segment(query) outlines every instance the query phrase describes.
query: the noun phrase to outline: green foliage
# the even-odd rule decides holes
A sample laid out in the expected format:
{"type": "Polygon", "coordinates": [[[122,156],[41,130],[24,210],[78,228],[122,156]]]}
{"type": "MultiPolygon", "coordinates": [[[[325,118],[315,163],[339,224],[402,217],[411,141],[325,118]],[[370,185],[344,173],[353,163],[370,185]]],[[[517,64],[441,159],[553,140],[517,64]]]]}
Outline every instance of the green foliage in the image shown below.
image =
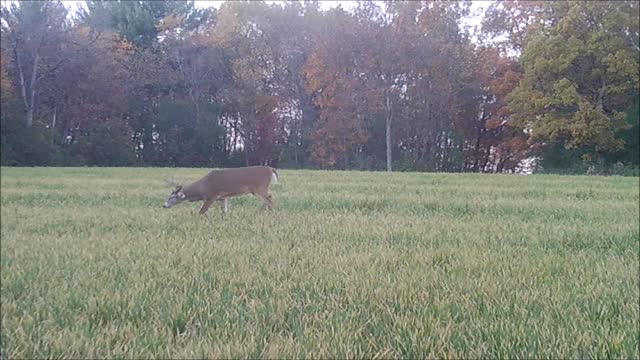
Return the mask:
{"type": "Polygon", "coordinates": [[[60,149],[51,145],[51,131],[39,123],[35,123],[32,127],[28,128],[24,122],[23,117],[23,107],[14,99],[11,101],[2,100],[1,119],[0,121],[2,129],[0,133],[0,163],[4,166],[39,166],[61,164],[57,162],[60,149]]]}
{"type": "Polygon", "coordinates": [[[190,20],[187,31],[201,23],[206,21],[209,14],[208,10],[200,10],[195,8],[193,0],[187,1],[111,1],[86,0],[87,10],[82,10],[81,19],[86,23],[97,29],[114,31],[129,42],[141,47],[149,48],[157,41],[157,37],[161,30],[162,21],[168,16],[178,16],[190,20]]]}
{"type": "Polygon", "coordinates": [[[515,124],[531,131],[531,138],[535,143],[548,144],[559,143],[569,149],[582,148],[581,152],[594,158],[616,159],[615,153],[620,154],[625,146],[625,140],[634,143],[634,136],[625,132],[630,126],[626,112],[630,101],[637,97],[639,73],[638,52],[627,41],[629,29],[620,24],[619,20],[630,4],[622,2],[547,2],[543,5],[549,10],[541,17],[550,25],[539,26],[529,38],[521,59],[525,72],[523,81],[509,96],[509,102],[515,124]]]}
{"type": "Polygon", "coordinates": [[[134,166],[137,162],[135,156],[134,149],[130,140],[131,136],[129,129],[123,122],[115,120],[94,123],[83,129],[82,134],[76,134],[76,140],[72,145],[70,150],[71,154],[84,159],[87,165],[98,166],[134,166]]]}
{"type": "MultiPolygon", "coordinates": [[[[559,143],[556,143],[552,146],[545,147],[538,155],[539,157],[536,173],[547,174],[578,175],[580,174],[599,175],[640,176],[640,170],[639,166],[631,161],[627,162],[620,161],[623,157],[618,154],[612,154],[613,159],[604,159],[606,158],[595,159],[591,157],[592,149],[587,148],[567,149],[559,143]]],[[[631,158],[637,155],[629,154],[631,158]]]]}
{"type": "Polygon", "coordinates": [[[198,204],[188,204],[168,210],[160,207],[171,190],[162,181],[167,178],[196,179],[206,173],[205,169],[3,168],[0,195],[0,256],[1,350],[7,358],[271,358],[484,358],[638,358],[639,275],[639,178],[534,175],[528,176],[310,171],[280,171],[280,184],[273,187],[274,212],[261,211],[259,201],[248,196],[233,200],[228,217],[212,208],[209,222],[197,215],[198,204]]]}
{"type": "Polygon", "coordinates": [[[511,172],[530,156],[542,157],[543,169],[635,168],[639,163],[638,93],[639,9],[636,1],[596,2],[555,2],[507,0],[490,5],[475,43],[461,26],[469,11],[470,2],[360,2],[350,12],[342,9],[321,10],[317,2],[270,4],[261,1],[227,2],[218,10],[197,8],[192,1],[92,1],[72,19],[61,2],[16,1],[2,7],[0,86],[3,98],[12,102],[3,113],[2,164],[61,164],[179,166],[223,166],[265,163],[280,167],[312,167],[375,170],[393,167],[400,171],[511,172]]]}
{"type": "Polygon", "coordinates": [[[624,143],[624,148],[619,152],[608,155],[607,159],[609,163],[619,162],[630,165],[640,166],[640,94],[637,93],[633,95],[634,100],[629,108],[626,112],[627,116],[625,120],[626,124],[625,128],[619,132],[619,137],[624,143]]]}
{"type": "Polygon", "coordinates": [[[225,144],[224,131],[216,121],[221,107],[216,104],[201,104],[200,108],[203,112],[203,118],[199,123],[195,121],[194,109],[187,103],[162,103],[158,110],[159,116],[155,124],[154,130],[158,136],[157,142],[162,145],[164,159],[163,163],[173,166],[185,166],[208,167],[221,166],[224,162],[225,144]]]}

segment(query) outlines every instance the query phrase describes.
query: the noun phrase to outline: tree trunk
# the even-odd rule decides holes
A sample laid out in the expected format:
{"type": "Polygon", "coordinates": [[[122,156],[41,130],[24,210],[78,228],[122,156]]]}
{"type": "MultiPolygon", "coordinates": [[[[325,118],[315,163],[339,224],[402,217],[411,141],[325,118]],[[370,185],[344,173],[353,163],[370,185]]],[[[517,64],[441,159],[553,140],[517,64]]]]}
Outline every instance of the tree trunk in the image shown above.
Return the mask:
{"type": "Polygon", "coordinates": [[[32,126],[33,122],[34,112],[32,107],[30,105],[27,109],[26,114],[26,125],[28,128],[32,126]]]}
{"type": "Polygon", "coordinates": [[[348,170],[349,169],[348,152],[348,151],[346,143],[346,137],[343,132],[343,138],[342,138],[344,150],[344,170],[348,170]]]}
{"type": "Polygon", "coordinates": [[[483,163],[481,167],[480,172],[486,173],[487,165],[488,164],[491,151],[491,146],[489,146],[485,152],[485,157],[484,155],[483,163]]]}
{"type": "Polygon", "coordinates": [[[26,126],[31,128],[33,122],[35,99],[35,84],[37,73],[37,68],[39,61],[39,55],[37,52],[34,61],[32,71],[31,81],[27,86],[21,57],[16,45],[14,49],[20,81],[20,88],[26,112],[26,126]]]}
{"type": "Polygon", "coordinates": [[[497,164],[496,171],[494,172],[498,173],[502,173],[504,167],[505,159],[501,157],[497,164]]]}
{"type": "Polygon", "coordinates": [[[57,106],[54,106],[54,111],[52,119],[51,130],[51,145],[52,147],[54,143],[55,131],[57,116],[57,106]]]}
{"type": "Polygon", "coordinates": [[[27,127],[31,127],[33,123],[33,119],[35,103],[36,89],[37,73],[37,69],[39,62],[40,56],[39,58],[39,53],[36,52],[32,72],[32,76],[30,86],[30,101],[29,106],[27,110],[27,116],[26,123],[27,127]]]}
{"type": "Polygon", "coordinates": [[[297,168],[301,167],[299,165],[299,161],[298,152],[299,148],[298,133],[296,129],[295,134],[293,137],[295,140],[293,141],[294,145],[294,159],[295,167],[297,168]]]}
{"type": "Polygon", "coordinates": [[[485,123],[485,114],[483,110],[482,112],[480,126],[478,126],[478,129],[476,137],[476,142],[474,152],[474,158],[473,171],[476,172],[480,172],[478,166],[479,168],[480,156],[481,156],[480,151],[480,147],[483,135],[483,130],[485,123]]]}
{"type": "Polygon", "coordinates": [[[22,98],[24,103],[25,109],[28,109],[29,105],[27,98],[26,84],[25,82],[21,59],[20,55],[17,49],[14,49],[20,81],[20,87],[22,98]]]}
{"type": "Polygon", "coordinates": [[[247,137],[244,137],[243,140],[243,146],[245,161],[245,166],[249,166],[250,163],[249,158],[249,149],[248,149],[250,141],[249,140],[247,137]]]}
{"type": "Polygon", "coordinates": [[[392,157],[391,136],[391,125],[392,119],[391,104],[391,100],[389,95],[387,92],[386,97],[386,157],[387,171],[392,173],[392,157]]]}
{"type": "Polygon", "coordinates": [[[474,152],[474,162],[472,168],[474,172],[479,172],[480,152],[480,147],[482,135],[482,131],[479,127],[477,134],[476,142],[474,152]]]}

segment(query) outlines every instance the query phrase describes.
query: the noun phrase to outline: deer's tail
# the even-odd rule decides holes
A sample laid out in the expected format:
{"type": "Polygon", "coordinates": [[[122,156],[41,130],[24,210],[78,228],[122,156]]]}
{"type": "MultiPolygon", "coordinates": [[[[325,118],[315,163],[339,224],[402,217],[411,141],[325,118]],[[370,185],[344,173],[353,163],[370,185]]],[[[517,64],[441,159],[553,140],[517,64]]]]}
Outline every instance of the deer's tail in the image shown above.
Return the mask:
{"type": "Polygon", "coordinates": [[[274,169],[272,169],[271,179],[271,183],[273,184],[277,184],[279,179],[279,177],[277,171],[274,169]]]}

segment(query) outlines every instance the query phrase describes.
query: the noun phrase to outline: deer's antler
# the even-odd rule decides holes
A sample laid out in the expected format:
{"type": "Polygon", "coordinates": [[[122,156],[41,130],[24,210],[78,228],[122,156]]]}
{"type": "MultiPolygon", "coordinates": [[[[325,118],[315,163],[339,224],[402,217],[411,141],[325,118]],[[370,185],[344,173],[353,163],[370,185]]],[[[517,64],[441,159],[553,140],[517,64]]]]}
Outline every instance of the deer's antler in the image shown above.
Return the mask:
{"type": "Polygon", "coordinates": [[[172,177],[171,179],[166,179],[165,182],[172,187],[173,187],[177,188],[182,186],[182,182],[177,180],[176,179],[172,177]]]}

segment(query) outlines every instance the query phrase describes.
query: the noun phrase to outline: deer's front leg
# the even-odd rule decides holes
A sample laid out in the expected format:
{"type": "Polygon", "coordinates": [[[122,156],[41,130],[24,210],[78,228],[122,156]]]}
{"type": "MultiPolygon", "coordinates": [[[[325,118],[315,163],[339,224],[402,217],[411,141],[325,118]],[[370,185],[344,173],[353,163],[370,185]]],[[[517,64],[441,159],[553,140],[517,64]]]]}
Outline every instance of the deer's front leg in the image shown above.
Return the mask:
{"type": "Polygon", "coordinates": [[[205,200],[205,201],[201,208],[199,212],[200,215],[204,215],[213,202],[212,198],[207,200],[205,200]]]}
{"type": "Polygon", "coordinates": [[[222,199],[218,200],[220,202],[221,210],[225,213],[223,214],[227,214],[229,210],[229,205],[227,197],[222,199]]]}

